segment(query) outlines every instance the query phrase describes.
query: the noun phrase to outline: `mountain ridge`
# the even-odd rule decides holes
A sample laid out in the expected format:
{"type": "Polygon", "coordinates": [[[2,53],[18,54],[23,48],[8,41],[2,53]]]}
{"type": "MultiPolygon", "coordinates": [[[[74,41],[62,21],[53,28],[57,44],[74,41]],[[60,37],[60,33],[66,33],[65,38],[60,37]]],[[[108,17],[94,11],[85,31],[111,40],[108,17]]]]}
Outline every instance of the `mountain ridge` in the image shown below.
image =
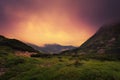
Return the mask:
{"type": "Polygon", "coordinates": [[[29,46],[23,42],[19,40],[15,39],[10,39],[5,37],[1,35],[0,36],[0,46],[4,46],[12,48],[14,50],[23,51],[34,52],[38,52],[38,51],[29,46]]]}
{"type": "Polygon", "coordinates": [[[103,26],[91,37],[84,43],[79,47],[73,50],[69,51],[62,52],[64,53],[62,54],[67,53],[120,53],[120,23],[116,23],[112,24],[108,24],[103,26]]]}
{"type": "Polygon", "coordinates": [[[45,44],[45,45],[41,47],[42,46],[38,46],[33,44],[28,43],[28,45],[39,51],[42,51],[44,53],[54,54],[58,54],[62,51],[69,50],[76,48],[77,47],[71,46],[65,46],[58,44],[45,44]]]}

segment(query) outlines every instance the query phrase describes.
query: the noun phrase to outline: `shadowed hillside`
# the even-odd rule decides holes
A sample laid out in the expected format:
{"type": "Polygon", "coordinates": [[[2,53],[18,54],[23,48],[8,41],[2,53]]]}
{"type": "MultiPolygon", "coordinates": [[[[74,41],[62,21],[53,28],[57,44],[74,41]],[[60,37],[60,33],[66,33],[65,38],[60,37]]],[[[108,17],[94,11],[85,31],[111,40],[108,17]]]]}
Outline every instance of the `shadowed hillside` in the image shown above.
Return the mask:
{"type": "Polygon", "coordinates": [[[74,49],[74,50],[62,52],[65,53],[120,53],[120,23],[116,23],[118,24],[105,25],[100,28],[96,33],[95,35],[94,35],[83,44],[78,48],[74,49]]]}
{"type": "Polygon", "coordinates": [[[20,41],[15,39],[11,39],[5,38],[5,37],[0,35],[0,46],[4,46],[9,47],[15,50],[22,51],[34,52],[38,52],[38,51],[29,46],[24,43],[20,41]]]}

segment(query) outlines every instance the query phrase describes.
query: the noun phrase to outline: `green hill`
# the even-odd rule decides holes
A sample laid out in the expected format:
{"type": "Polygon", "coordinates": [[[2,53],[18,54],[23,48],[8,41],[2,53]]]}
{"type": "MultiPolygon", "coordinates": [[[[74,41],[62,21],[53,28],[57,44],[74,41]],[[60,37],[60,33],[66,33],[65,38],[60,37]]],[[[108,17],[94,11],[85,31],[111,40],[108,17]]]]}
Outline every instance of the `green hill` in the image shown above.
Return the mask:
{"type": "Polygon", "coordinates": [[[18,40],[14,39],[9,39],[5,37],[0,35],[0,46],[4,46],[12,48],[14,50],[23,51],[34,52],[38,52],[38,51],[29,46],[22,42],[18,40]]]}

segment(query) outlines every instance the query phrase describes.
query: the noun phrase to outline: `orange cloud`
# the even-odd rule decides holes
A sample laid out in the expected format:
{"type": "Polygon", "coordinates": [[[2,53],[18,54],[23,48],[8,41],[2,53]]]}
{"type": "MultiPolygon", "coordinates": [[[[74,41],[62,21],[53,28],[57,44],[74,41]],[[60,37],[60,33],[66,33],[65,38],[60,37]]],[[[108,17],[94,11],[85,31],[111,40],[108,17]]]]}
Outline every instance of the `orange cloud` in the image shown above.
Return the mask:
{"type": "Polygon", "coordinates": [[[41,10],[41,8],[39,5],[40,8],[36,8],[37,7],[39,2],[34,4],[36,4],[36,7],[35,5],[32,7],[33,9],[25,11],[24,8],[20,8],[20,10],[13,7],[10,7],[8,6],[6,11],[10,14],[9,15],[13,16],[13,21],[11,26],[13,26],[13,28],[9,30],[6,34],[9,37],[16,38],[26,42],[31,43],[38,45],[51,44],[56,43],[64,45],[71,45],[78,46],[82,44],[86,40],[94,33],[92,28],[90,28],[90,25],[81,20],[79,20],[74,17],[72,12],[70,13],[71,12],[66,10],[68,9],[63,7],[66,6],[66,3],[64,4],[63,5],[64,1],[59,1],[61,0],[55,1],[53,0],[54,3],[50,4],[48,5],[50,6],[44,7],[44,5],[41,6],[46,9],[41,10]],[[36,10],[32,10],[35,8],[36,10]]]}

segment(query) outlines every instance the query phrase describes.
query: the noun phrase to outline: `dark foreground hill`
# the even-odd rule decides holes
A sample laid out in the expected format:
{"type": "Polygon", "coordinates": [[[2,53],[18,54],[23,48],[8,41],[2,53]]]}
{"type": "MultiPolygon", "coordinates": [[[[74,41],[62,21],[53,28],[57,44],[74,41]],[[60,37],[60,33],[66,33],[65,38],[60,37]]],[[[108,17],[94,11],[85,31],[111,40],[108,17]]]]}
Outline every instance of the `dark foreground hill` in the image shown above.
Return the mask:
{"type": "Polygon", "coordinates": [[[34,52],[38,52],[38,51],[29,46],[22,42],[18,40],[14,39],[9,39],[5,37],[0,35],[0,46],[4,46],[12,48],[14,50],[23,51],[34,52]]]}
{"type": "Polygon", "coordinates": [[[75,49],[70,51],[62,52],[65,53],[83,53],[81,52],[86,53],[120,53],[120,23],[116,23],[118,24],[105,25],[98,30],[95,34],[96,35],[94,35],[83,44],[78,48],[75,49]]]}

